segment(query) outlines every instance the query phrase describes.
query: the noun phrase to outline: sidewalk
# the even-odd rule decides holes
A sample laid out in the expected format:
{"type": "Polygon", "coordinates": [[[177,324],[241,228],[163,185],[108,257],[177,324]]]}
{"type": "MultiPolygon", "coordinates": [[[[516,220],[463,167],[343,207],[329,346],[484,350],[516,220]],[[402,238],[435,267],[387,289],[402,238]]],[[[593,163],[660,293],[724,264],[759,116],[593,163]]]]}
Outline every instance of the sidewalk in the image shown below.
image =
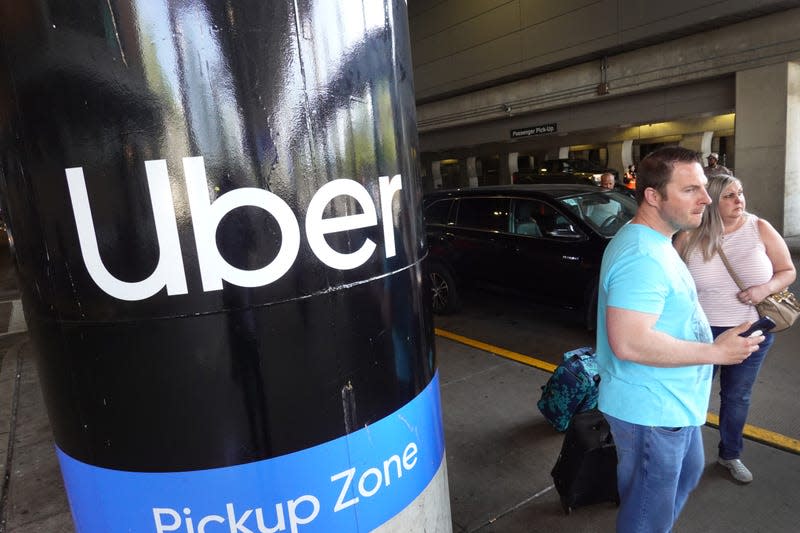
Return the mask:
{"type": "Polygon", "coordinates": [[[9,349],[4,349],[0,369],[0,465],[3,476],[3,485],[0,494],[0,533],[73,533],[74,529],[53,445],[49,422],[45,410],[32,355],[32,348],[26,334],[18,334],[14,345],[9,349]]]}

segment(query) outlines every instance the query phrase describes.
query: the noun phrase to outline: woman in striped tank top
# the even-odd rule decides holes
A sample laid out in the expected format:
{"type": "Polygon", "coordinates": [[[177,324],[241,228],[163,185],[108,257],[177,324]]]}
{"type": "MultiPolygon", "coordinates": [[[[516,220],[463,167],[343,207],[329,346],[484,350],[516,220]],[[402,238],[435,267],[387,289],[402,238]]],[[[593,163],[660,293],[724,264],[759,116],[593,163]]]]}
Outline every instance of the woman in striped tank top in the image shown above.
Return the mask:
{"type": "MultiPolygon", "coordinates": [[[[747,212],[745,199],[741,182],[731,175],[710,176],[706,187],[713,203],[706,208],[699,228],[678,234],[675,245],[688,267],[695,281],[700,302],[709,320],[714,337],[733,326],[746,321],[753,322],[759,318],[755,306],[769,295],[788,287],[795,279],[796,274],[788,248],[781,236],[767,221],[747,212]],[[747,289],[741,291],[723,263],[718,253],[719,248],[723,250],[732,267],[747,289]]],[[[748,414],[752,389],[765,356],[774,339],[773,334],[767,332],[757,351],[740,364],[715,368],[720,374],[720,438],[718,463],[729,470],[733,478],[742,483],[749,483],[754,477],[740,459],[743,446],[743,430],[748,414]]]]}

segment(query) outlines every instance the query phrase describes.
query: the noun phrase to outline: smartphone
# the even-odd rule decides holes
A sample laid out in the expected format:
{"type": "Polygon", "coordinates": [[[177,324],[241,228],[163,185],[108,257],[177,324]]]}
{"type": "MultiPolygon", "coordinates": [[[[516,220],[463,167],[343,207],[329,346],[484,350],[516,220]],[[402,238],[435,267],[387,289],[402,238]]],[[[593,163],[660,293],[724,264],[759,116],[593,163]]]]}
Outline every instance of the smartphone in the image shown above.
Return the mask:
{"type": "Polygon", "coordinates": [[[774,321],[768,316],[764,316],[755,322],[745,331],[739,334],[740,336],[745,337],[751,337],[758,336],[773,329],[776,325],[774,321]]]}

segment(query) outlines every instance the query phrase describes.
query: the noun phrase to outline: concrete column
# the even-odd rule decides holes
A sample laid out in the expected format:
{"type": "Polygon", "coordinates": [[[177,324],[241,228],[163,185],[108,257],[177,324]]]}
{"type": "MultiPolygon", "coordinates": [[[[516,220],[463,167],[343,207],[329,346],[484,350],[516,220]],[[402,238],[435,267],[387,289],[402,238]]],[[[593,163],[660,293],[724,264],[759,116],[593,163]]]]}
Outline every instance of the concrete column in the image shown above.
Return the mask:
{"type": "Polygon", "coordinates": [[[705,158],[711,151],[711,138],[713,138],[713,131],[709,132],[705,132],[693,134],[687,134],[683,135],[679,143],[681,147],[703,153],[703,165],[706,165],[705,158]]]}
{"type": "Polygon", "coordinates": [[[736,76],[736,175],[744,184],[749,210],[767,219],[785,236],[800,234],[800,152],[797,148],[800,144],[800,66],[794,63],[782,63],[738,72],[736,76]]]}
{"type": "Polygon", "coordinates": [[[784,235],[795,235],[800,234],[800,63],[789,63],[787,71],[787,121],[785,145],[787,148],[785,174],[784,214],[784,235]]]}
{"type": "Polygon", "coordinates": [[[627,166],[625,163],[625,146],[627,142],[629,146],[627,150],[630,150],[630,143],[633,141],[624,141],[622,142],[611,142],[607,143],[608,156],[608,160],[607,164],[608,168],[614,169],[618,171],[618,176],[617,180],[620,182],[627,166]]]}
{"type": "Polygon", "coordinates": [[[501,152],[499,159],[498,180],[498,184],[512,184],[511,173],[517,170],[517,164],[516,153],[510,153],[504,156],[501,152]]]}
{"type": "Polygon", "coordinates": [[[470,187],[470,181],[468,177],[468,172],[467,159],[458,159],[458,168],[459,170],[457,180],[457,187],[470,187]]]}
{"type": "Polygon", "coordinates": [[[476,165],[476,157],[472,156],[467,158],[466,163],[466,173],[468,181],[468,185],[471,187],[478,187],[478,179],[476,165]]]}
{"type": "Polygon", "coordinates": [[[712,131],[707,131],[702,133],[701,148],[700,150],[702,153],[705,161],[709,154],[713,151],[712,146],[713,134],[715,133],[712,131]]]}
{"type": "Polygon", "coordinates": [[[433,184],[434,189],[438,189],[442,187],[441,165],[441,161],[433,161],[431,167],[432,172],[433,184]]]}
{"type": "Polygon", "coordinates": [[[621,146],[621,162],[623,169],[622,168],[623,174],[630,165],[634,163],[633,146],[633,140],[624,140],[621,146]]]}
{"type": "Polygon", "coordinates": [[[506,183],[510,184],[513,183],[513,174],[518,171],[518,162],[519,152],[510,152],[507,157],[508,171],[507,173],[503,173],[502,176],[507,179],[506,183]]]}

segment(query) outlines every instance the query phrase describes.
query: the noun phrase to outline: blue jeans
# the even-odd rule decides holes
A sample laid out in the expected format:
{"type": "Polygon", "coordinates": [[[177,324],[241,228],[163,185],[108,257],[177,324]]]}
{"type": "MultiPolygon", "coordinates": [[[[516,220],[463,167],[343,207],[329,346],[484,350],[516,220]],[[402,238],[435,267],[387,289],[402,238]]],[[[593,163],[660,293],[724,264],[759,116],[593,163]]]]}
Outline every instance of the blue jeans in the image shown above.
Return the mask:
{"type": "MultiPolygon", "coordinates": [[[[774,340],[774,334],[766,333],[764,341],[759,345],[759,349],[751,354],[746,360],[739,364],[722,366],[715,366],[714,373],[720,372],[720,419],[719,428],[720,434],[719,457],[727,460],[740,458],[743,447],[743,429],[746,422],[749,410],[752,389],[766,355],[774,340]]],[[[715,338],[730,327],[712,327],[712,333],[715,338]]]]}
{"type": "Polygon", "coordinates": [[[617,449],[618,461],[617,471],[620,502],[616,527],[617,533],[665,533],[671,530],[689,495],[699,482],[704,468],[704,454],[700,426],[668,428],[644,426],[623,421],[606,414],[617,449]]]}

